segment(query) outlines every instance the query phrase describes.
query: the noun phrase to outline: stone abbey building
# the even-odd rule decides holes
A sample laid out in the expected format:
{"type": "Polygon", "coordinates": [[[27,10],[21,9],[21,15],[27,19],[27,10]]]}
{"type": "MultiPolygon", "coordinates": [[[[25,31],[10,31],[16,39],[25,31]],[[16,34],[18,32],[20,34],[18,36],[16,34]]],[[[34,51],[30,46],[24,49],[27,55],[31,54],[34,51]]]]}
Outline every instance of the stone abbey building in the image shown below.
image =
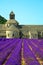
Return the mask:
{"type": "Polygon", "coordinates": [[[12,11],[10,14],[10,19],[8,20],[7,21],[5,24],[0,24],[0,38],[4,38],[2,37],[7,38],[23,38],[36,39],[43,39],[43,25],[19,25],[18,21],[15,20],[15,15],[12,11]]]}

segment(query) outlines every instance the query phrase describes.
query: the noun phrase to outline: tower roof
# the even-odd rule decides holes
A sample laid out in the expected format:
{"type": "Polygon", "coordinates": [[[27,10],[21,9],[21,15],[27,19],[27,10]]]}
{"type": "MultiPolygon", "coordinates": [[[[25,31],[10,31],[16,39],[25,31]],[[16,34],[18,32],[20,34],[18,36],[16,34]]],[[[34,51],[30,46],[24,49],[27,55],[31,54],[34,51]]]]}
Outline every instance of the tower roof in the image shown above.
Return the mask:
{"type": "Polygon", "coordinates": [[[15,15],[13,11],[11,11],[9,17],[10,15],[10,19],[15,19],[15,15]]]}
{"type": "Polygon", "coordinates": [[[15,15],[12,10],[10,13],[10,18],[11,19],[7,20],[6,24],[12,24],[12,23],[16,25],[20,24],[18,23],[19,22],[15,20],[15,15]]]}
{"type": "Polygon", "coordinates": [[[15,15],[13,11],[12,12],[11,10],[10,15],[15,15]]]}

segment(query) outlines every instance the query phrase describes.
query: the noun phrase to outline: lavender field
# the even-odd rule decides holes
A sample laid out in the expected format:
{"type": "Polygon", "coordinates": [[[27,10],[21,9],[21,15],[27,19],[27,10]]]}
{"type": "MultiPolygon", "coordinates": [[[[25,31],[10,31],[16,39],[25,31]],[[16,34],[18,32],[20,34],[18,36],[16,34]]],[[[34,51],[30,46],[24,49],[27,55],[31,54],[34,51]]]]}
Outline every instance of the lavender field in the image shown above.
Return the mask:
{"type": "Polygon", "coordinates": [[[36,39],[0,39],[0,65],[43,65],[43,39],[40,40],[36,39]]]}

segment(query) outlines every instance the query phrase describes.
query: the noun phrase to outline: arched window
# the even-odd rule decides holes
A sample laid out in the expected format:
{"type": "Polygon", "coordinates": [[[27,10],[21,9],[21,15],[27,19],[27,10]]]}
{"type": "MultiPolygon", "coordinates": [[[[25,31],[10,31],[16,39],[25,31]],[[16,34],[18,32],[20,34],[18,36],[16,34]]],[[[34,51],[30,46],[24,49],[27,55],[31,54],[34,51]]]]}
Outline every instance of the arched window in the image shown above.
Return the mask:
{"type": "Polygon", "coordinates": [[[9,38],[9,33],[8,36],[9,38]]]}
{"type": "Polygon", "coordinates": [[[14,34],[11,35],[14,37],[14,34]]]}
{"type": "Polygon", "coordinates": [[[7,24],[7,27],[11,26],[9,25],[11,24],[7,24]]]}
{"type": "Polygon", "coordinates": [[[38,32],[38,38],[41,38],[41,32],[38,32]]]}

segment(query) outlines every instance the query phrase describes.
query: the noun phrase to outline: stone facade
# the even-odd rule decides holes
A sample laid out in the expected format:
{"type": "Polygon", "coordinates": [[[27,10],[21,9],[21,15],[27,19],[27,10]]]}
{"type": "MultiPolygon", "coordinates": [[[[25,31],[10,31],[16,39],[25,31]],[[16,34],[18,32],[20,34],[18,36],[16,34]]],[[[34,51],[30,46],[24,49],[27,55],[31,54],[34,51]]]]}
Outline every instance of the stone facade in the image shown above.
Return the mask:
{"type": "Polygon", "coordinates": [[[43,25],[19,25],[18,21],[15,20],[15,15],[12,11],[10,14],[10,19],[4,24],[0,24],[0,38],[4,37],[7,38],[23,38],[36,39],[43,39],[43,25]]]}

